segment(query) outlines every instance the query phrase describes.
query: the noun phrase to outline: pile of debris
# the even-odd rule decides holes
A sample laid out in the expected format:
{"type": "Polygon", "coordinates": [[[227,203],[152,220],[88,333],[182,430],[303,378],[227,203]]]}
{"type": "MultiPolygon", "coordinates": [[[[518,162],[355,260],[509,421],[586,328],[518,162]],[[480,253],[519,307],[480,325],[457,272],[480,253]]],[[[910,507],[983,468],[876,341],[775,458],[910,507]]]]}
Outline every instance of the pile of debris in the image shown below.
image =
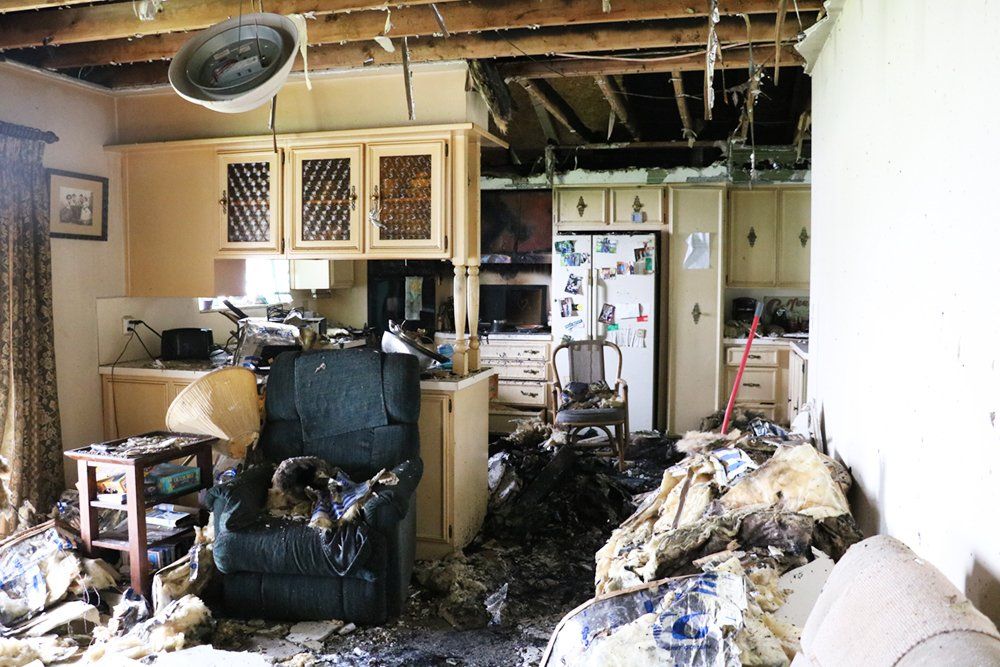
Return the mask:
{"type": "Polygon", "coordinates": [[[736,430],[725,436],[710,432],[690,432],[676,446],[687,455],[680,463],[664,471],[659,487],[645,496],[636,511],[618,527],[596,556],[595,600],[571,613],[562,623],[544,664],[621,664],[788,665],[798,648],[798,629],[773,614],[781,608],[786,592],[779,583],[780,576],[817,559],[838,561],[848,547],[862,538],[845,499],[852,481],[845,467],[816,450],[804,436],[792,435],[760,419],[752,419],[745,435],[736,430]],[[659,640],[666,626],[692,613],[701,617],[695,632],[685,625],[673,626],[673,641],[659,640]]]}

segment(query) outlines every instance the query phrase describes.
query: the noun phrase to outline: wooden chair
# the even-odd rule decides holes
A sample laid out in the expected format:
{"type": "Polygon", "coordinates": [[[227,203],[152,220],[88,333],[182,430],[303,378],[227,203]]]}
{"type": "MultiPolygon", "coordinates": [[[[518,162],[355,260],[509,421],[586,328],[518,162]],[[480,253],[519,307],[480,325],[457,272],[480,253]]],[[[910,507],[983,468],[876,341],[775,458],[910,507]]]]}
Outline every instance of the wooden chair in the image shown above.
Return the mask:
{"type": "Polygon", "coordinates": [[[621,377],[623,362],[622,352],[617,345],[608,341],[588,339],[559,344],[552,353],[553,382],[552,386],[553,404],[553,427],[567,431],[567,444],[574,447],[580,433],[589,428],[598,428],[606,433],[612,448],[617,457],[620,470],[625,468],[625,449],[629,440],[628,407],[628,385],[621,377]],[[588,385],[603,381],[624,401],[622,407],[594,408],[577,408],[559,409],[563,387],[556,362],[559,354],[563,349],[569,357],[569,377],[566,383],[580,382],[588,385]],[[618,366],[614,384],[608,383],[605,368],[605,348],[610,348],[617,354],[618,366]]]}

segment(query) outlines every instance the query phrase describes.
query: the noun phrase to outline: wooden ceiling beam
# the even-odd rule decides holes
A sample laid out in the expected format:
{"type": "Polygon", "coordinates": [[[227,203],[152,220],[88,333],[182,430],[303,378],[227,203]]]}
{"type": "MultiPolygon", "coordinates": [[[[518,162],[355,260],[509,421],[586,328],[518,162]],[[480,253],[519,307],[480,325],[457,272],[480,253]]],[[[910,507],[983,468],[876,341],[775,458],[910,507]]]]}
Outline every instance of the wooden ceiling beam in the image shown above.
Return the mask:
{"type": "Polygon", "coordinates": [[[537,102],[553,117],[573,133],[584,141],[590,143],[599,141],[597,134],[593,131],[583,122],[572,108],[552,87],[546,80],[525,80],[519,82],[533,100],[537,102]]]}
{"type": "Polygon", "coordinates": [[[682,125],[682,133],[687,141],[693,144],[697,136],[693,122],[693,118],[688,106],[683,84],[682,71],[676,69],[671,71],[671,77],[674,94],[678,110],[682,125]]]}
{"type": "MultiPolygon", "coordinates": [[[[241,9],[250,10],[238,0],[169,0],[154,21],[141,21],[135,16],[131,2],[104,3],[93,6],[4,15],[0,22],[0,50],[106,40],[184,31],[199,30],[240,14],[241,9]]],[[[266,6],[269,12],[284,14],[313,12],[318,16],[379,9],[387,6],[385,0],[274,0],[266,6]]],[[[453,0],[392,0],[392,6],[427,5],[433,3],[444,5],[453,0]]],[[[384,24],[385,14],[380,11],[384,24]]]]}
{"type": "MultiPolygon", "coordinates": [[[[535,0],[499,0],[485,6],[464,0],[440,7],[450,33],[468,33],[489,30],[507,30],[525,26],[542,27],[559,27],[620,22],[624,20],[660,20],[691,17],[689,0],[615,0],[612,12],[605,13],[597,3],[582,3],[577,0],[550,0],[542,4],[535,0]]],[[[67,44],[58,48],[45,49],[36,56],[27,51],[26,60],[37,66],[49,69],[66,69],[114,63],[118,64],[171,58],[190,36],[181,33],[150,35],[137,40],[130,32],[128,38],[104,40],[100,43],[67,44]]],[[[384,11],[364,11],[360,12],[325,14],[308,23],[309,43],[314,45],[369,41],[383,30],[385,19],[384,11]]],[[[394,10],[392,14],[393,29],[389,37],[433,35],[441,31],[431,8],[412,6],[394,10]]],[[[774,10],[773,0],[729,0],[730,9],[740,8],[753,13],[763,13],[765,7],[774,10]]],[[[818,8],[819,1],[808,0],[818,8]]]]}
{"type": "MultiPolygon", "coordinates": [[[[449,38],[424,38],[409,40],[410,59],[412,63],[487,58],[537,56],[558,53],[581,53],[605,50],[626,45],[629,50],[700,46],[704,40],[704,21],[695,19],[593,27],[579,26],[559,29],[515,30],[477,34],[453,35],[449,38]]],[[[309,48],[309,67],[314,70],[352,68],[364,65],[401,64],[401,49],[389,54],[373,42],[340,44],[309,48]]],[[[114,87],[161,84],[166,81],[166,62],[156,62],[131,73],[122,72],[116,81],[113,71],[108,81],[114,87]]],[[[718,26],[719,39],[724,43],[738,43],[746,40],[746,28],[741,18],[724,18],[718,26]]],[[[751,18],[753,39],[768,44],[774,21],[768,16],[756,16],[751,18]]],[[[667,70],[684,67],[684,60],[672,60],[667,70]]],[[[792,26],[786,26],[787,40],[794,37],[792,26]]],[[[517,78],[551,78],[544,74],[534,77],[521,76],[517,78]]],[[[294,67],[301,70],[302,62],[297,59],[294,67]]],[[[703,69],[704,56],[698,69],[703,69]]],[[[128,66],[114,69],[129,70],[128,66]]]]}
{"type": "Polygon", "coordinates": [[[629,104],[621,88],[613,77],[602,75],[594,77],[596,84],[607,101],[613,113],[622,122],[633,139],[641,141],[641,134],[629,104]]]}
{"type": "Polygon", "coordinates": [[[0,14],[46,9],[52,9],[83,4],[95,4],[109,0],[0,0],[0,14]]]}
{"type": "MultiPolygon", "coordinates": [[[[550,78],[657,73],[670,73],[674,71],[702,71],[705,66],[704,51],[673,59],[637,61],[632,60],[580,59],[558,59],[526,61],[508,64],[501,67],[501,72],[508,80],[550,78]]],[[[717,61],[716,69],[747,69],[749,62],[749,48],[734,48],[723,50],[723,60],[717,61]]],[[[792,46],[784,46],[782,52],[782,62],[785,67],[801,66],[805,61],[792,46]]],[[[760,61],[761,53],[759,49],[754,52],[756,62],[760,61]]]]}

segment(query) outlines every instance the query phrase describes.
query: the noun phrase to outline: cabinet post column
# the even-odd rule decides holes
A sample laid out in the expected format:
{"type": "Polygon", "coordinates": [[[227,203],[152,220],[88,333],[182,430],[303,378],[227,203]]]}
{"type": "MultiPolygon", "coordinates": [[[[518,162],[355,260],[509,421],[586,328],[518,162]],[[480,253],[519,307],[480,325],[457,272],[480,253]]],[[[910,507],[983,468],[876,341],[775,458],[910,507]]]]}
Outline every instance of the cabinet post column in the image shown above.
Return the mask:
{"type": "Polygon", "coordinates": [[[466,325],[467,283],[466,266],[453,260],[454,268],[454,285],[453,290],[454,312],[454,318],[456,333],[453,358],[453,371],[459,375],[467,375],[469,370],[465,329],[466,325]]]}
{"type": "Polygon", "coordinates": [[[478,371],[480,367],[480,342],[478,333],[479,311],[480,280],[479,276],[480,268],[477,263],[468,266],[468,283],[467,287],[469,334],[470,338],[468,353],[468,367],[470,372],[478,371]]]}

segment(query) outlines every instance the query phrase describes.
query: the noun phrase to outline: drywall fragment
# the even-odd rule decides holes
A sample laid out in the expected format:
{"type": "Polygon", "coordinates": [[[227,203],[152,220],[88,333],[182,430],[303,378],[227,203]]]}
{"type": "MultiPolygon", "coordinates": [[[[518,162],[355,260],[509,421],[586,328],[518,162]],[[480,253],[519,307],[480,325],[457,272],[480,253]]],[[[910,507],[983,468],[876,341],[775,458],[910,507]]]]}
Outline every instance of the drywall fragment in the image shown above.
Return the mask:
{"type": "Polygon", "coordinates": [[[306,642],[322,642],[335,633],[342,629],[345,625],[344,621],[338,620],[331,620],[327,621],[308,621],[297,623],[291,627],[286,639],[294,643],[304,644],[306,642]]]}
{"type": "Polygon", "coordinates": [[[786,590],[786,598],[784,603],[774,614],[780,620],[803,628],[822,589],[834,566],[834,562],[828,555],[816,549],[812,549],[815,559],[807,564],[789,571],[779,578],[778,583],[781,588],[786,590]]]}

